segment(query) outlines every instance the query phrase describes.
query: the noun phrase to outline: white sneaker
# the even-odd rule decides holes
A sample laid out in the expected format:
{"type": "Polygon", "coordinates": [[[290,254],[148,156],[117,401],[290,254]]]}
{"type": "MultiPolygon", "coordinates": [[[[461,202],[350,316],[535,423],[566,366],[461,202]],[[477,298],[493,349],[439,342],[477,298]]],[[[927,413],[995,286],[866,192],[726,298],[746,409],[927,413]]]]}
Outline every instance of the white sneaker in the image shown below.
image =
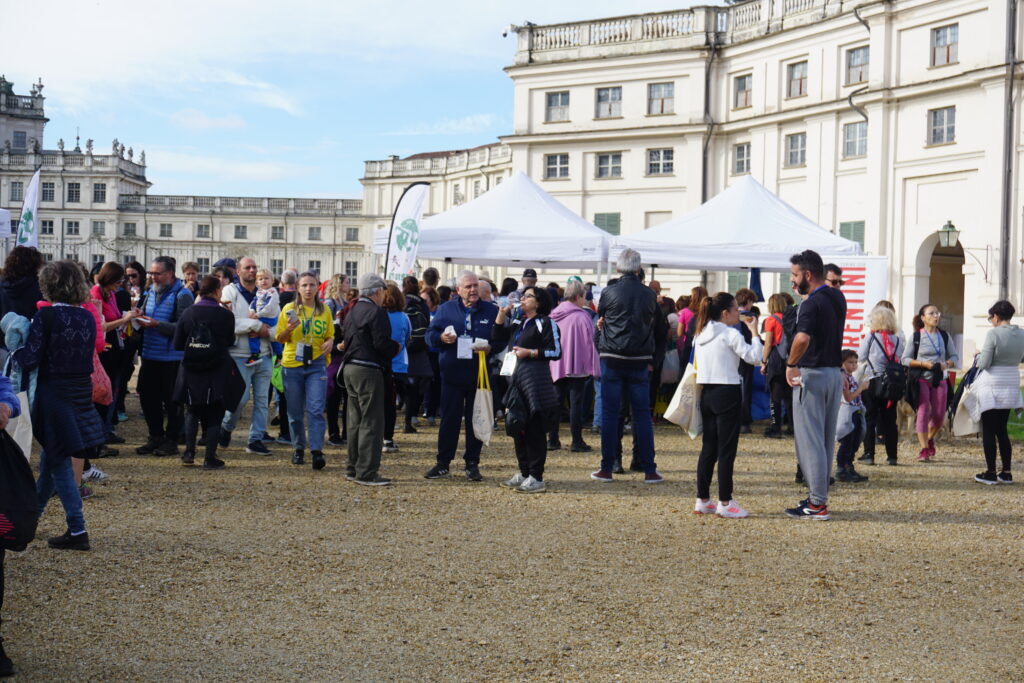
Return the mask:
{"type": "Polygon", "coordinates": [[[546,491],[546,486],[544,482],[536,480],[534,477],[530,476],[524,480],[520,486],[515,489],[516,492],[527,493],[538,493],[546,491]]]}
{"type": "Polygon", "coordinates": [[[734,501],[728,501],[727,504],[719,501],[715,510],[716,515],[723,518],[744,518],[748,516],[748,512],[743,509],[734,501]]]}
{"type": "Polygon", "coordinates": [[[385,440],[382,448],[382,452],[386,453],[390,453],[399,451],[399,446],[395,445],[394,441],[385,440]]]}
{"type": "Polygon", "coordinates": [[[716,504],[709,499],[705,502],[698,498],[696,501],[694,509],[694,514],[715,514],[716,510],[716,504]]]}
{"type": "Polygon", "coordinates": [[[511,488],[518,488],[527,478],[520,473],[516,473],[516,474],[506,481],[500,482],[500,486],[511,488]]]}
{"type": "Polygon", "coordinates": [[[109,479],[109,476],[98,467],[96,465],[92,465],[90,469],[82,474],[82,481],[90,481],[103,482],[109,479]]]}

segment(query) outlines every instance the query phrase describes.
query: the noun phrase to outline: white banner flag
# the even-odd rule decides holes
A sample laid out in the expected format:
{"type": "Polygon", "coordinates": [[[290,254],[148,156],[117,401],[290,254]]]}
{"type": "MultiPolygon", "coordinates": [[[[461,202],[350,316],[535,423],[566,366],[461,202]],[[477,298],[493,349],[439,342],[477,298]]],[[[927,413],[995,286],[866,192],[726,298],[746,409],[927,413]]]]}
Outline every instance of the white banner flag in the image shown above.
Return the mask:
{"type": "Polygon", "coordinates": [[[24,196],[16,242],[16,246],[22,246],[38,248],[38,230],[39,224],[37,215],[40,177],[41,169],[36,171],[24,196]]]}
{"type": "Polygon", "coordinates": [[[864,335],[868,315],[877,302],[886,298],[887,292],[888,259],[884,257],[870,256],[846,257],[832,259],[843,269],[842,278],[844,282],[842,288],[847,304],[847,313],[843,336],[843,344],[845,348],[857,348],[864,335]]]}
{"type": "Polygon", "coordinates": [[[9,211],[5,209],[0,209],[0,237],[5,238],[11,236],[12,232],[11,227],[11,215],[9,211]]]}
{"type": "Polygon", "coordinates": [[[406,188],[396,207],[393,215],[385,265],[385,279],[395,280],[400,285],[405,276],[414,274],[415,265],[419,241],[419,227],[429,190],[429,183],[413,183],[406,188]]]}

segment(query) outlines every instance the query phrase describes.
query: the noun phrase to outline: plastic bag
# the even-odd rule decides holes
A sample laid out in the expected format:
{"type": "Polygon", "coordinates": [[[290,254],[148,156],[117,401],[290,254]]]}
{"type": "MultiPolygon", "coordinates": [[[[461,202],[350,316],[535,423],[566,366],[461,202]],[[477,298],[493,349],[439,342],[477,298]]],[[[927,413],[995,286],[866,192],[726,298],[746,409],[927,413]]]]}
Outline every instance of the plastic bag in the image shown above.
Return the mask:
{"type": "Polygon", "coordinates": [[[680,363],[679,354],[673,348],[666,351],[662,367],[660,380],[662,385],[672,385],[679,381],[680,375],[680,363]]]}
{"type": "Polygon", "coordinates": [[[6,550],[23,551],[35,536],[38,520],[38,514],[35,483],[31,468],[20,448],[5,430],[0,432],[0,547],[6,550]]]}
{"type": "Polygon", "coordinates": [[[9,420],[6,430],[22,451],[26,459],[30,460],[33,438],[32,424],[29,404],[27,392],[19,392],[17,396],[20,402],[21,409],[19,416],[9,420]]]}
{"type": "Polygon", "coordinates": [[[479,365],[478,370],[477,390],[475,394],[472,422],[473,435],[488,446],[492,434],[494,421],[493,398],[489,381],[489,374],[486,359],[484,352],[478,352],[479,365]]]}

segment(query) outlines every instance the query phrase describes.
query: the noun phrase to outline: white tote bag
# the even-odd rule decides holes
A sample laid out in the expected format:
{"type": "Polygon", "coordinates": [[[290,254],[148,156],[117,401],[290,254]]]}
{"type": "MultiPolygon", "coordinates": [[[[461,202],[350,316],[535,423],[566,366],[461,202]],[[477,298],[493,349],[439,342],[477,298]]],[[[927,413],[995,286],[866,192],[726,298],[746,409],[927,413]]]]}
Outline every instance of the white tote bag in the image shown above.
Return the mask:
{"type": "Polygon", "coordinates": [[[690,434],[691,438],[695,438],[701,431],[701,422],[699,406],[700,400],[700,387],[697,383],[697,374],[695,365],[691,363],[687,367],[681,380],[664,414],[665,419],[680,426],[690,434]]]}
{"type": "Polygon", "coordinates": [[[489,375],[484,352],[478,352],[479,362],[477,390],[475,395],[472,419],[472,427],[474,435],[488,446],[492,434],[494,421],[493,398],[489,380],[489,375]]]}
{"type": "Polygon", "coordinates": [[[952,427],[953,435],[958,437],[977,434],[980,430],[980,426],[978,422],[974,421],[971,415],[971,411],[977,399],[972,390],[974,385],[972,384],[965,387],[952,422],[952,427]]]}
{"type": "Polygon", "coordinates": [[[22,450],[26,458],[31,460],[31,452],[33,441],[33,436],[32,425],[27,392],[19,392],[17,395],[20,402],[21,410],[19,417],[13,418],[9,421],[6,430],[9,434],[22,450]]]}

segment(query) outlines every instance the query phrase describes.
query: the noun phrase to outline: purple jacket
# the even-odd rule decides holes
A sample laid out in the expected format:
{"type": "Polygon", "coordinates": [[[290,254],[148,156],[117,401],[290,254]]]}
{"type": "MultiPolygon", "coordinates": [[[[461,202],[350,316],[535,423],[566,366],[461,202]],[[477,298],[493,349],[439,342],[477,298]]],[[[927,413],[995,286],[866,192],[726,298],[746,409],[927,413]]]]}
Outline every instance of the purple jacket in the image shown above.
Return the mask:
{"type": "Polygon", "coordinates": [[[556,381],[568,376],[600,376],[600,363],[594,339],[595,329],[591,315],[587,310],[567,301],[558,305],[549,316],[558,326],[561,338],[562,350],[561,358],[550,363],[552,380],[556,381]]]}

